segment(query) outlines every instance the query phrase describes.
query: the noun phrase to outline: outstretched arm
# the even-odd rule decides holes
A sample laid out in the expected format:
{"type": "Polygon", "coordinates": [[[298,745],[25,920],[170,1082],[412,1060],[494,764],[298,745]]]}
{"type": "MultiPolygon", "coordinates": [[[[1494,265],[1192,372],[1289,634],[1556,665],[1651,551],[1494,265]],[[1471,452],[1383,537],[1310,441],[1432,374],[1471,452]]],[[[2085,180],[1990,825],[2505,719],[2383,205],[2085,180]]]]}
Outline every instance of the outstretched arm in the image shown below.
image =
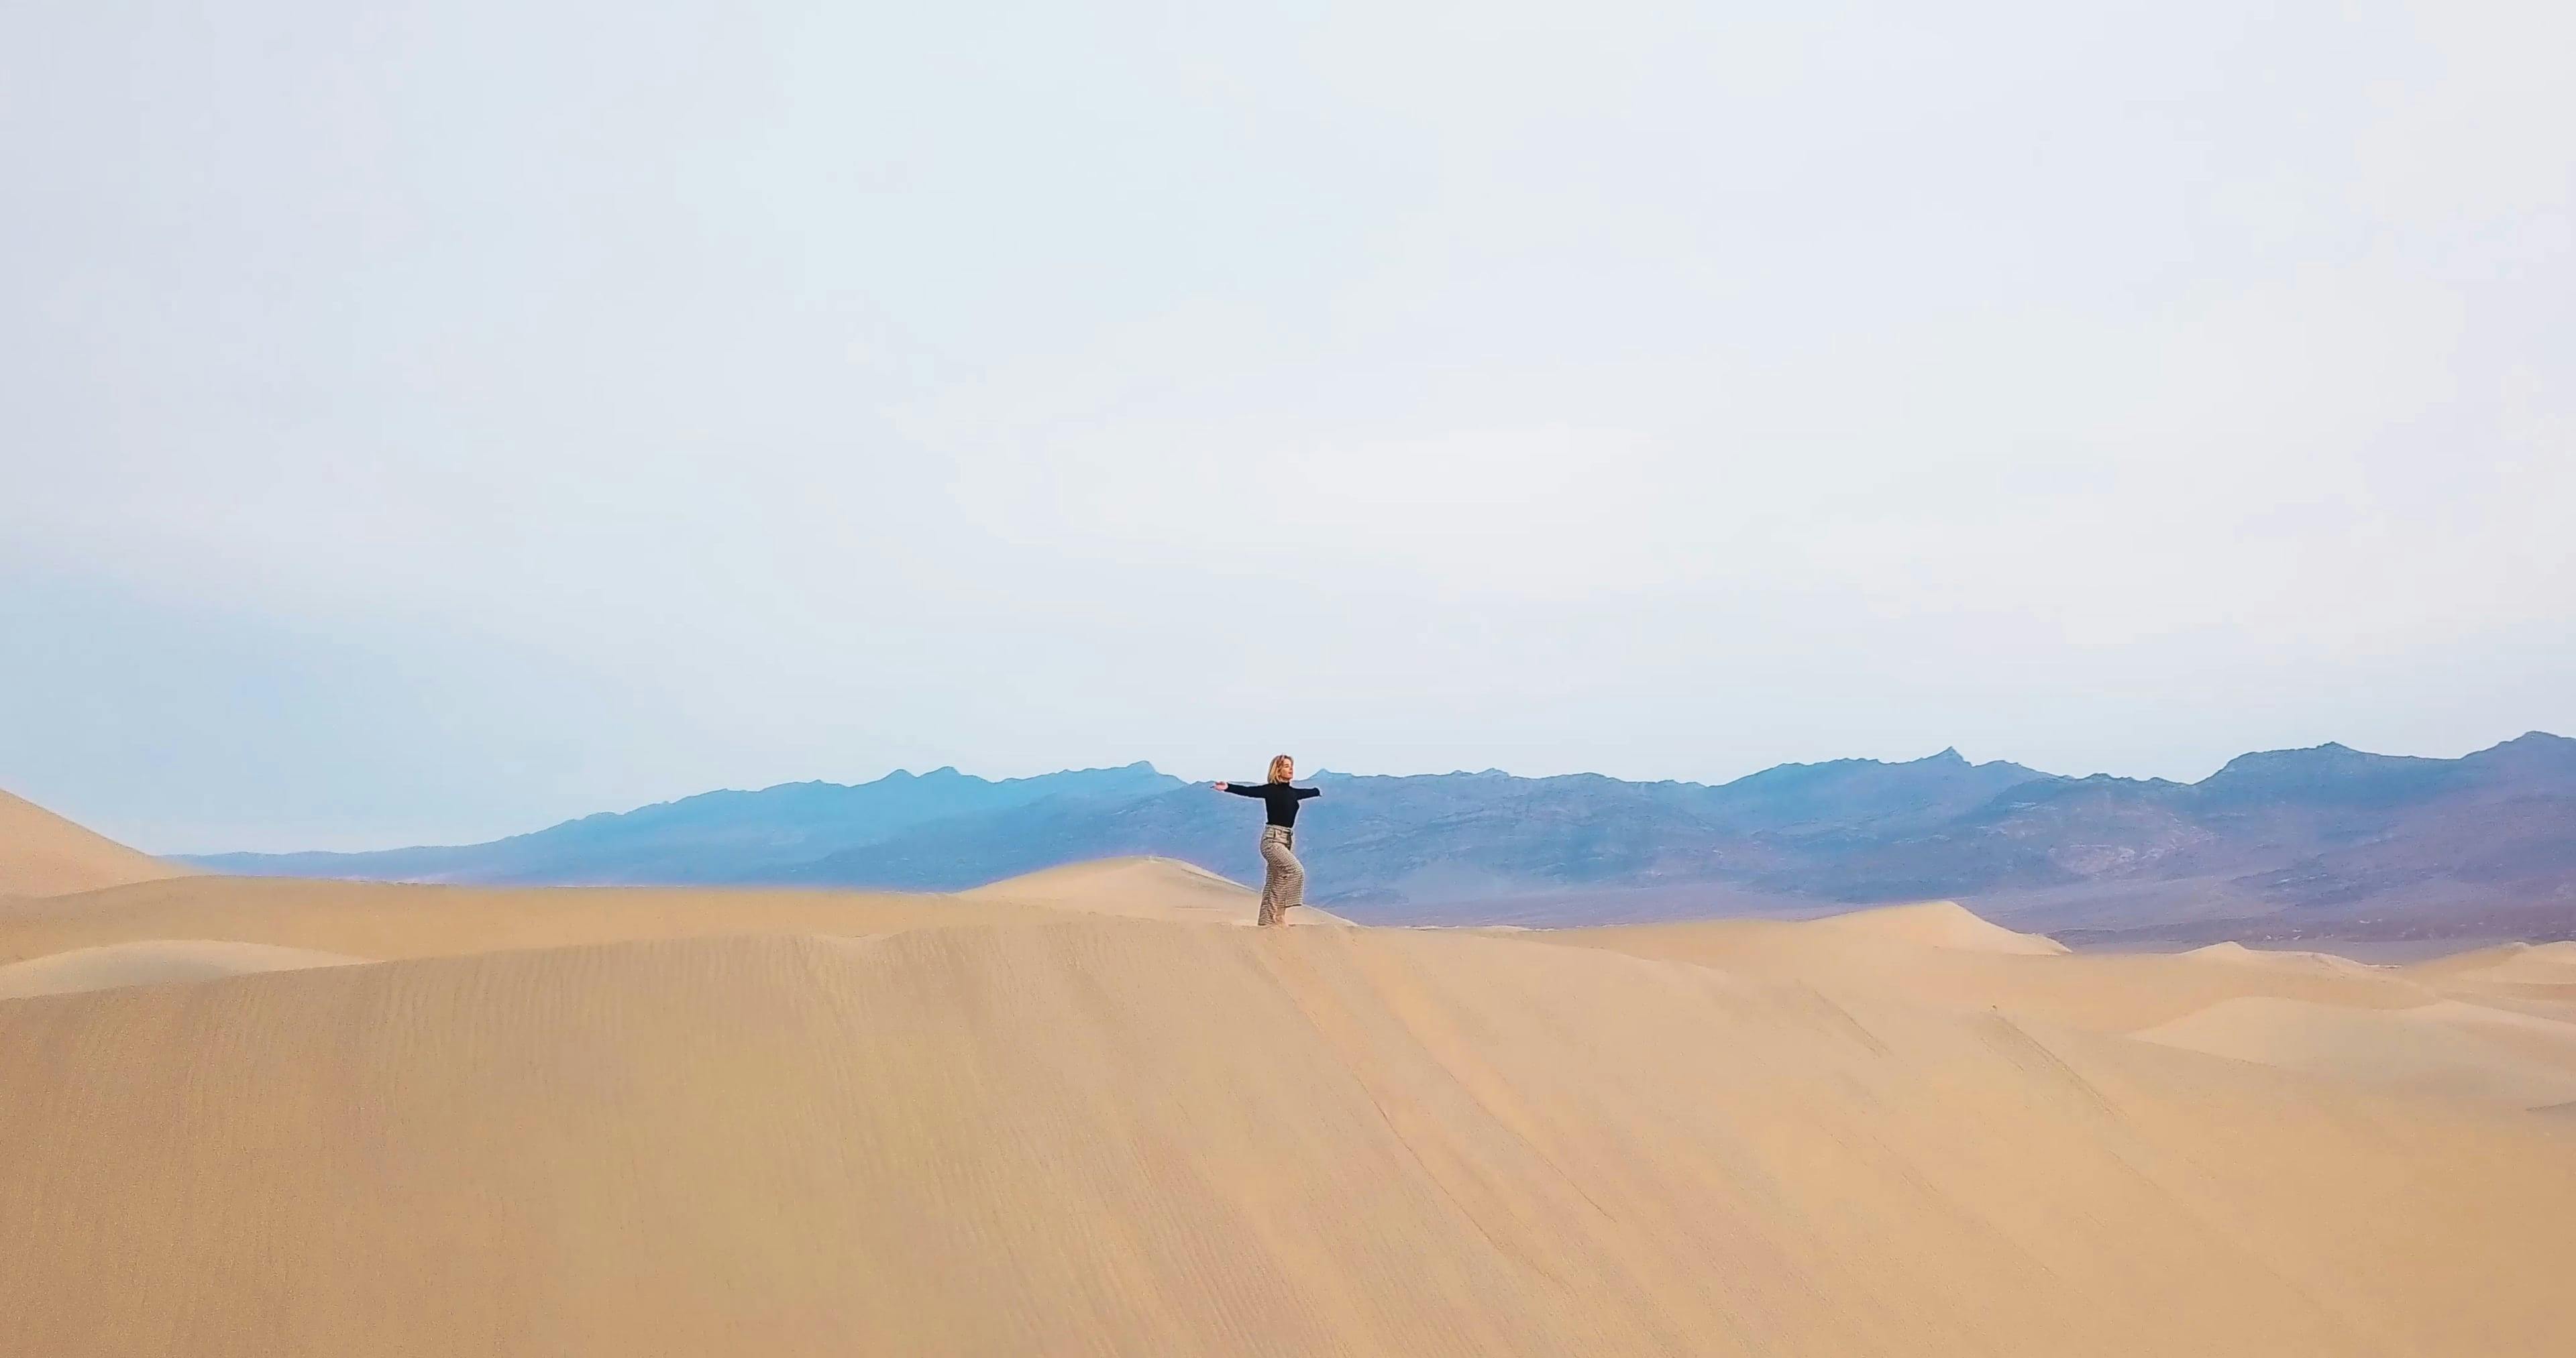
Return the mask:
{"type": "Polygon", "coordinates": [[[1297,799],[1305,799],[1319,796],[1321,789],[1316,787],[1296,788],[1292,789],[1297,799]]]}
{"type": "Polygon", "coordinates": [[[1218,782],[1213,785],[1218,790],[1248,797],[1261,798],[1264,794],[1259,785],[1249,785],[1225,782],[1218,782]]]}

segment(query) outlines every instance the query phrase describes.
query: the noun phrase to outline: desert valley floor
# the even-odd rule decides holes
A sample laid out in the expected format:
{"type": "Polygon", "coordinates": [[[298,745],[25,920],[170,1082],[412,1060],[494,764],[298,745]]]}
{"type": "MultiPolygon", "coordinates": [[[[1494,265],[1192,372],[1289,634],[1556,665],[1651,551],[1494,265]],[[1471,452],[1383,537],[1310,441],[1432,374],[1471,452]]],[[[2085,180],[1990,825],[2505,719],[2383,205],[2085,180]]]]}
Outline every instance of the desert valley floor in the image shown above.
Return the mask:
{"type": "Polygon", "coordinates": [[[2553,1355],[2576,1351],[2576,944],[2496,948],[2398,968],[2227,945],[2170,955],[2077,954],[1940,903],[1796,922],[1727,921],[1574,931],[1358,929],[1309,911],[1294,929],[1252,930],[1249,892],[1160,859],[1081,864],[950,896],[388,886],[184,875],[11,801],[0,823],[0,1353],[56,1355],[1214,1353],[2553,1355]]]}

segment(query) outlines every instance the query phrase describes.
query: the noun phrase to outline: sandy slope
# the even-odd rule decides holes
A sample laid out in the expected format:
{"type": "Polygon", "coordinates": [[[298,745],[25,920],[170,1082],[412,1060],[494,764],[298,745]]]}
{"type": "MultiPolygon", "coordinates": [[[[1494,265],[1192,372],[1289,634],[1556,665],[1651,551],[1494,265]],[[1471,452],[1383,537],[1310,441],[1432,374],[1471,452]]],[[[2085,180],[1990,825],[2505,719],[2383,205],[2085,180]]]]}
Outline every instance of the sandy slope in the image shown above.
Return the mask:
{"type": "MultiPolygon", "coordinates": [[[[636,888],[481,888],[206,876],[36,900],[0,900],[0,964],[104,944],[179,937],[225,939],[389,959],[612,941],[757,933],[860,935],[939,924],[1051,920],[1068,912],[1117,914],[1181,921],[1249,923],[1257,911],[1257,895],[1234,883],[1175,860],[1135,858],[1049,870],[952,896],[893,893],[636,888]]],[[[1310,908],[1292,913],[1295,924],[1348,924],[1324,911],[1310,908]]]]}
{"type": "Polygon", "coordinates": [[[0,896],[45,896],[90,890],[132,882],[189,876],[193,870],[157,859],[99,835],[6,792],[0,790],[0,896]]]}
{"type": "Polygon", "coordinates": [[[76,949],[0,967],[0,999],[90,991],[138,985],[207,980],[246,974],[358,963],[370,960],[341,954],[252,943],[188,939],[154,939],[76,949]]]}
{"type": "MultiPolygon", "coordinates": [[[[1070,864],[1011,878],[959,893],[963,899],[1013,902],[1095,913],[1188,922],[1255,925],[1258,911],[1259,892],[1191,864],[1163,857],[1124,857],[1070,864]]],[[[1350,921],[1309,905],[1291,913],[1291,923],[1348,925],[1350,921]]]]}
{"type": "Polygon", "coordinates": [[[2576,940],[2534,945],[2518,943],[2423,964],[2428,972],[2451,975],[2463,980],[2538,985],[2576,985],[2576,940]]]}
{"type": "Polygon", "coordinates": [[[0,1237],[0,1352],[371,1353],[394,1334],[418,1352],[2131,1353],[2540,1353],[2564,1351],[2555,1288],[2569,1262],[2575,1143],[2553,1122],[2293,1087],[2261,1068],[1975,1015],[1831,1002],[1814,990],[1593,950],[1471,935],[1326,929],[1273,932],[1061,915],[1056,923],[917,930],[871,939],[687,939],[334,968],[0,1003],[0,1219],[28,1225],[0,1237]]]}
{"type": "MultiPolygon", "coordinates": [[[[1718,967],[1738,974],[1814,983],[1842,993],[1887,994],[1945,1008],[1978,1011],[1999,1007],[2056,1025],[2102,1033],[2126,1033],[2164,1023],[2232,997],[2261,994],[2355,1007],[2406,1008],[2441,998],[2422,980],[2389,969],[2272,967],[2188,954],[2079,954],[1926,946],[1915,940],[1916,922],[1872,912],[1807,922],[1719,921],[1565,931],[1531,937],[1718,967]],[[1871,927],[1882,919],[1896,927],[1871,927]]],[[[1988,926],[2008,938],[2026,937],[1988,926]]]]}
{"type": "Polygon", "coordinates": [[[934,924],[1059,919],[1061,911],[1033,905],[918,895],[823,892],[624,888],[495,889],[207,876],[33,901],[0,901],[0,963],[38,957],[81,947],[158,938],[215,938],[390,959],[626,940],[759,933],[869,934],[934,924]]]}
{"type": "Polygon", "coordinates": [[[2254,950],[2228,943],[2172,955],[2052,955],[2018,949],[2005,940],[2022,938],[1990,925],[1975,929],[1884,910],[1798,923],[1728,921],[1563,932],[1558,941],[1719,966],[1736,974],[1810,983],[1841,994],[1891,994],[1963,1013],[1996,1010],[2091,1033],[2120,1034],[2355,1086],[2531,1108],[2576,1098],[2576,995],[2532,979],[2555,975],[2557,945],[2492,949],[2406,968],[2375,967],[2325,953],[2254,950]],[[1995,946],[1939,946],[1954,941],[1995,946]]]}
{"type": "Polygon", "coordinates": [[[2065,954],[2069,949],[2047,937],[2011,931],[1981,918],[1952,901],[1935,901],[1857,911],[1806,922],[1807,931],[1829,935],[1853,935],[1951,950],[1995,954],[2046,956],[2065,954]]]}
{"type": "Polygon", "coordinates": [[[2444,995],[2511,1012],[2576,1024],[2576,942],[2558,942],[2534,946],[2518,943],[2427,961],[2405,969],[2409,976],[2444,995]]]}
{"type": "Polygon", "coordinates": [[[0,904],[0,985],[73,992],[0,1001],[0,1352],[57,1355],[919,1353],[2557,1354],[2569,1340],[2557,1287],[2576,1258],[2576,1117],[2522,1112],[2576,1073],[2549,952],[2396,970],[2224,955],[2074,956],[1944,903],[1802,923],[1742,922],[1561,933],[1245,928],[1251,893],[1182,864],[1127,859],[1058,869],[952,897],[782,892],[480,889],[190,878],[0,904]]]}
{"type": "Polygon", "coordinates": [[[2360,1083],[2537,1108],[2576,1099],[2576,1025],[2447,1000],[2400,1010],[2360,1009],[2260,996],[2234,998],[2137,1034],[2144,1040],[2360,1083]]]}
{"type": "Polygon", "coordinates": [[[2241,943],[2231,941],[2212,944],[2191,950],[2184,955],[2194,959],[2231,965],[2272,968],[2282,970],[2351,975],[2371,975],[2386,969],[2334,955],[2317,951],[2248,948],[2241,943]]]}

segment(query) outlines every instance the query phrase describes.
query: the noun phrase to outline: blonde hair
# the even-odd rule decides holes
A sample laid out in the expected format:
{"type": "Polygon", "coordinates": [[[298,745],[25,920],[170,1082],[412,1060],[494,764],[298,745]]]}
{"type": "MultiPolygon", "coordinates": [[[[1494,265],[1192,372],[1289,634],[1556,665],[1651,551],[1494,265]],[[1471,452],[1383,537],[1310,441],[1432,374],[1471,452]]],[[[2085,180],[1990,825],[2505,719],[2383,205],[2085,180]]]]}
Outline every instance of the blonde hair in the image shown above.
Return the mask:
{"type": "Polygon", "coordinates": [[[1282,765],[1294,765],[1291,756],[1284,754],[1278,754],[1270,762],[1268,772],[1268,781],[1275,783],[1288,781],[1288,775],[1282,772],[1282,765]]]}

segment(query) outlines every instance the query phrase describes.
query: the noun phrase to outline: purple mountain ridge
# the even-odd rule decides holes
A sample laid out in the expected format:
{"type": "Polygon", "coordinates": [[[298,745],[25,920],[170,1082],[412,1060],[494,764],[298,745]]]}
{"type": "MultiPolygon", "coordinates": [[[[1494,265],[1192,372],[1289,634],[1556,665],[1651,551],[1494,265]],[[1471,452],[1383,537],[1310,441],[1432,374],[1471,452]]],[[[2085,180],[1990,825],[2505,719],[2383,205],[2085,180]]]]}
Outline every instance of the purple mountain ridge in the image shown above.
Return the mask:
{"type": "MultiPolygon", "coordinates": [[[[2095,944],[2493,937],[2576,938],[2576,740],[2535,732],[2455,760],[2384,756],[2335,745],[2243,755],[2199,783],[2053,775],[2008,762],[1970,763],[1953,750],[1905,763],[1858,759],[1771,768],[1724,784],[1633,782],[1587,774],[1524,779],[1498,771],[1402,776],[1315,775],[1324,792],[1299,821],[1311,899],[1368,922],[1569,924],[1735,914],[1803,915],[1877,902],[1953,897],[2008,925],[2095,944]]],[[[576,821],[486,844],[349,854],[217,855],[188,860],[218,871],[266,875],[487,883],[796,885],[951,890],[1072,860],[1130,854],[1174,856],[1246,880],[1259,874],[1243,806],[1140,764],[993,782],[947,768],[851,786],[817,782],[709,794],[576,821]]]]}

